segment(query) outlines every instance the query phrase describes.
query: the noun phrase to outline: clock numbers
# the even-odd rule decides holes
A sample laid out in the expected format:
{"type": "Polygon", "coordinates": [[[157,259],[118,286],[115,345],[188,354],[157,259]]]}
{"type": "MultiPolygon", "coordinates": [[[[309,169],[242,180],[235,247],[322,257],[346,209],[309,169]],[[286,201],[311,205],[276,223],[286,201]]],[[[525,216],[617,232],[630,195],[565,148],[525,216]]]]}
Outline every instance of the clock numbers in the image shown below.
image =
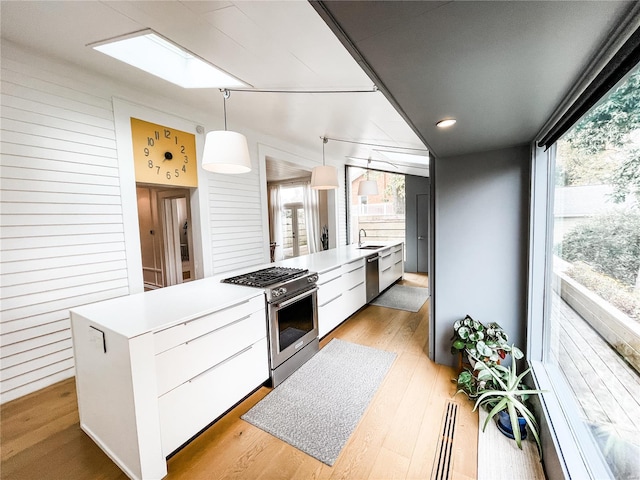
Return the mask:
{"type": "Polygon", "coordinates": [[[197,168],[194,168],[197,157],[195,141],[195,135],[187,132],[133,118],[131,118],[131,124],[133,155],[135,166],[136,181],[142,183],[177,186],[197,187],[197,168]],[[182,162],[178,162],[176,158],[182,158],[182,162]]]}

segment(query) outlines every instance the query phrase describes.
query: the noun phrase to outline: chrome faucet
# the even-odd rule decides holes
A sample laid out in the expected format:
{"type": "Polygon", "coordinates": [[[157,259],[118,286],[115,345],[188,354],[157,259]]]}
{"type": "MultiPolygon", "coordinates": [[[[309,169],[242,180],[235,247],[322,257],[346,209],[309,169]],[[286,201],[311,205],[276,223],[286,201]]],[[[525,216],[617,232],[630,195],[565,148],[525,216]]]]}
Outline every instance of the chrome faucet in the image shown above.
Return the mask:
{"type": "Polygon", "coordinates": [[[362,235],[363,233],[365,238],[367,235],[365,230],[364,229],[360,229],[358,235],[358,247],[361,247],[362,245],[362,235]]]}

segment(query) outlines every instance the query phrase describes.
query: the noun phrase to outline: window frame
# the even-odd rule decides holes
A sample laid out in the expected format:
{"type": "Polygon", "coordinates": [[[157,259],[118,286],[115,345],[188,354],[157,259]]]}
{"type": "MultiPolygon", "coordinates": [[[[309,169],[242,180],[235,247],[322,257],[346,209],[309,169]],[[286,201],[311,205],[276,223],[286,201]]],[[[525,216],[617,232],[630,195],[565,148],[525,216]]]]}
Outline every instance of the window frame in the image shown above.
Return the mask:
{"type": "MultiPolygon", "coordinates": [[[[556,144],[546,150],[533,144],[531,163],[529,253],[528,263],[529,271],[527,331],[527,351],[533,379],[536,387],[545,391],[540,400],[541,424],[550,433],[548,441],[543,441],[544,456],[549,456],[549,449],[553,448],[559,465],[565,478],[583,479],[588,478],[594,479],[613,478],[606,462],[587,427],[575,413],[579,411],[579,407],[562,373],[557,365],[547,362],[549,325],[551,312],[550,290],[553,265],[553,240],[554,198],[555,185],[554,181],[556,144]]],[[[545,468],[551,463],[547,458],[545,468]]]]}

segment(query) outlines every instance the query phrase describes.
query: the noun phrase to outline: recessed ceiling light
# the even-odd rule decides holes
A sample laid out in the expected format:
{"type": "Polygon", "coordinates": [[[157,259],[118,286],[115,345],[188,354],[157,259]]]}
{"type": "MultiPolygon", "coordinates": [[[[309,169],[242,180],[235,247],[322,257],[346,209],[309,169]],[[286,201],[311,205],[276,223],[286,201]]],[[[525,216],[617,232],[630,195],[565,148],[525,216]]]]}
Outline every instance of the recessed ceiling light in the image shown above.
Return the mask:
{"type": "Polygon", "coordinates": [[[436,123],[436,126],[440,128],[446,128],[451,126],[455,124],[457,120],[453,119],[443,119],[436,123]]]}
{"type": "Polygon", "coordinates": [[[249,87],[245,83],[149,29],[88,45],[96,50],[184,88],[214,88],[249,87]]]}

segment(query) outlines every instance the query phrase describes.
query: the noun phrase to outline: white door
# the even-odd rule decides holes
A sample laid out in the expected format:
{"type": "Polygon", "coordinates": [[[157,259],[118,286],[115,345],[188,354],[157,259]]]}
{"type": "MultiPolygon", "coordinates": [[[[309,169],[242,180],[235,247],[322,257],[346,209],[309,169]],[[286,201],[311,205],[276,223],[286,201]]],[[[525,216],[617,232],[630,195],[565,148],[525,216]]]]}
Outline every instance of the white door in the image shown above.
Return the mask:
{"type": "Polygon", "coordinates": [[[307,233],[304,209],[301,203],[287,204],[283,206],[283,217],[282,219],[284,246],[283,250],[284,258],[296,257],[300,255],[304,255],[309,253],[307,238],[307,233]]]}

